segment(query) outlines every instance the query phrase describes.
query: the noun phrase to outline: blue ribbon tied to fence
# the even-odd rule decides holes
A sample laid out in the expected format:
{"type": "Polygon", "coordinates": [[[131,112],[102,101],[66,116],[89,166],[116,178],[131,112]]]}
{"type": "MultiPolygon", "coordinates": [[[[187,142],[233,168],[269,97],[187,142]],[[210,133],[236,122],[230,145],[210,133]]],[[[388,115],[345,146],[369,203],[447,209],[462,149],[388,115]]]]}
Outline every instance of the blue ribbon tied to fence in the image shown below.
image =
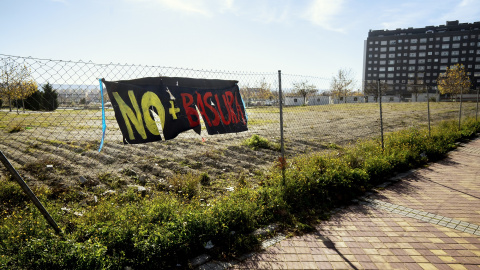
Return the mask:
{"type": "Polygon", "coordinates": [[[105,110],[104,101],[103,86],[102,79],[99,79],[100,89],[102,105],[102,137],[98,151],[99,153],[103,147],[105,134],[106,130],[105,110]]]}

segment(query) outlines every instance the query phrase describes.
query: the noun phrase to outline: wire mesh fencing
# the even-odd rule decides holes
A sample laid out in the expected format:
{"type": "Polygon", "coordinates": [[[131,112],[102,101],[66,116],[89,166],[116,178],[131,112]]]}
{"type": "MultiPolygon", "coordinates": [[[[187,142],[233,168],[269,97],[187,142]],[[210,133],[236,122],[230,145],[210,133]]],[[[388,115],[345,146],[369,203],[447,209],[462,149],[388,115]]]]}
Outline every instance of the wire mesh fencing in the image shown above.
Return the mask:
{"type": "Polygon", "coordinates": [[[335,145],[344,145],[362,138],[380,137],[383,119],[383,132],[389,132],[415,126],[426,126],[428,122],[427,105],[430,107],[431,123],[459,117],[475,117],[478,112],[477,102],[472,99],[462,103],[462,110],[460,115],[459,102],[403,102],[397,97],[381,96],[383,109],[381,117],[378,100],[355,93],[343,97],[328,95],[331,79],[299,75],[283,74],[279,72],[260,73],[186,69],[182,68],[123,64],[101,64],[0,55],[0,63],[4,70],[19,70],[28,75],[26,81],[40,89],[39,94],[27,96],[22,89],[25,85],[11,88],[14,94],[6,93],[8,81],[2,76],[0,123],[0,149],[31,184],[46,184],[58,190],[63,190],[74,186],[85,185],[95,189],[106,189],[132,185],[149,185],[167,189],[173,185],[178,175],[208,174],[209,178],[214,179],[213,189],[223,190],[240,179],[250,178],[273,165],[279,159],[281,139],[280,116],[283,122],[283,141],[287,158],[306,153],[325,150],[335,145]],[[125,144],[111,104],[107,95],[103,93],[106,130],[104,147],[98,152],[102,134],[102,97],[99,78],[114,81],[158,76],[232,80],[237,80],[248,117],[248,131],[244,132],[216,135],[207,135],[204,124],[200,135],[192,131],[181,133],[177,138],[144,144],[125,144]],[[254,135],[258,135],[272,144],[265,147],[248,147],[244,142],[254,135]],[[57,94],[48,96],[48,86],[57,94]],[[278,94],[281,81],[282,95],[278,94]],[[284,110],[280,115],[280,104],[284,110]]]}

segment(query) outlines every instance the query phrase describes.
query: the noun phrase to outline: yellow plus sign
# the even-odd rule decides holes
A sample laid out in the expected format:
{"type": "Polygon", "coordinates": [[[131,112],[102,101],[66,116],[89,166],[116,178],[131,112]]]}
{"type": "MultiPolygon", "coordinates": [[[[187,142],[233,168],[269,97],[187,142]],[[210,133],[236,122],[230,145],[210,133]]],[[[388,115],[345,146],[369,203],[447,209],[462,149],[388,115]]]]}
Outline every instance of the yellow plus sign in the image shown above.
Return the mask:
{"type": "Polygon", "coordinates": [[[175,105],[173,100],[170,100],[171,108],[169,108],[169,112],[172,116],[172,117],[175,121],[177,118],[176,113],[180,112],[180,108],[175,108],[175,105]]]}

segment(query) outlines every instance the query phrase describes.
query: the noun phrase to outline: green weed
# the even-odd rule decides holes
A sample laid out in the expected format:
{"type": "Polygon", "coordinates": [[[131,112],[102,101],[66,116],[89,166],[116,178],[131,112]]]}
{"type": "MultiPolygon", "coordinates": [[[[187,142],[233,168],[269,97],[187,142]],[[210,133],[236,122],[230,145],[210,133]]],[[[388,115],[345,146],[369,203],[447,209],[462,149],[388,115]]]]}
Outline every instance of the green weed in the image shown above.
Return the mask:
{"type": "Polygon", "coordinates": [[[269,149],[277,151],[280,151],[280,145],[276,143],[271,142],[267,139],[259,135],[255,134],[250,137],[252,138],[246,139],[243,143],[243,144],[249,147],[253,150],[264,149],[269,149]]]}

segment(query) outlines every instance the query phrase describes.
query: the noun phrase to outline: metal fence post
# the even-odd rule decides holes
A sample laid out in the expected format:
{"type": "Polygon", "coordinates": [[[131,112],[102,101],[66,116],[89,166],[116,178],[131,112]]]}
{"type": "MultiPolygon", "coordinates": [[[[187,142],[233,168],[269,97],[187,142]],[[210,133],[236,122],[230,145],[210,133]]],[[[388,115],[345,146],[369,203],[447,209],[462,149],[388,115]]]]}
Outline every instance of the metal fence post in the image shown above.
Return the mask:
{"type": "Polygon", "coordinates": [[[379,102],[380,118],[381,136],[381,142],[382,150],[384,150],[384,139],[383,122],[383,118],[381,94],[380,84],[380,80],[377,81],[378,94],[379,102]]]}
{"type": "Polygon", "coordinates": [[[278,70],[278,74],[279,94],[279,100],[280,120],[280,132],[281,148],[281,152],[280,165],[282,169],[282,185],[285,186],[285,168],[286,164],[285,160],[284,141],[283,119],[283,97],[281,79],[281,70],[278,70]]]}
{"type": "Polygon", "coordinates": [[[477,121],[478,117],[479,103],[479,93],[480,89],[478,86],[477,89],[477,95],[476,110],[476,115],[475,120],[477,123],[478,119],[477,121]]]}
{"type": "Polygon", "coordinates": [[[0,159],[4,165],[14,178],[21,187],[26,194],[43,215],[47,221],[55,231],[57,234],[61,234],[61,230],[45,208],[44,207],[19,174],[16,170],[11,164],[3,153],[4,152],[0,151],[0,159]]]}
{"type": "Polygon", "coordinates": [[[461,87],[460,100],[459,115],[459,122],[458,126],[460,131],[461,125],[462,109],[462,105],[463,101],[462,103],[463,99],[462,101],[463,91],[463,87],[461,87]]]}
{"type": "Polygon", "coordinates": [[[429,88],[430,87],[426,86],[427,100],[427,110],[428,126],[428,133],[430,137],[431,135],[431,126],[430,111],[430,107],[429,100],[430,102],[429,93],[429,88]]]}

